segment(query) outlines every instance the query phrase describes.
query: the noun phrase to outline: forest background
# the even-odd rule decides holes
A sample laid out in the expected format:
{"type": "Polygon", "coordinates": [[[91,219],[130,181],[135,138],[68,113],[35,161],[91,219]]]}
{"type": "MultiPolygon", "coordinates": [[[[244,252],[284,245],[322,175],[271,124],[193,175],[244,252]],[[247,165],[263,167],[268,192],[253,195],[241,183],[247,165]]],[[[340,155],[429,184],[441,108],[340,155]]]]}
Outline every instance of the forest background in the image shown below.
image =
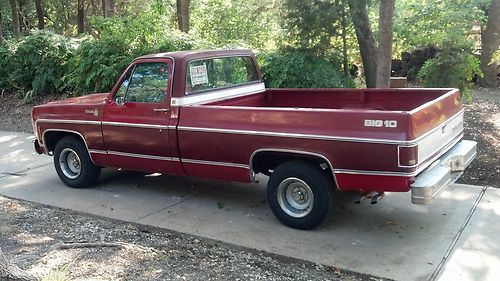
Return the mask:
{"type": "Polygon", "coordinates": [[[403,76],[413,83],[429,87],[456,87],[461,89],[463,94],[470,97],[470,89],[474,82],[489,87],[497,87],[500,35],[500,0],[314,0],[310,1],[290,0],[128,0],[0,0],[0,90],[4,93],[18,95],[28,101],[40,100],[48,95],[61,97],[109,91],[125,68],[135,57],[150,53],[197,49],[230,48],[249,48],[256,52],[267,87],[387,87],[391,76],[403,76]]]}

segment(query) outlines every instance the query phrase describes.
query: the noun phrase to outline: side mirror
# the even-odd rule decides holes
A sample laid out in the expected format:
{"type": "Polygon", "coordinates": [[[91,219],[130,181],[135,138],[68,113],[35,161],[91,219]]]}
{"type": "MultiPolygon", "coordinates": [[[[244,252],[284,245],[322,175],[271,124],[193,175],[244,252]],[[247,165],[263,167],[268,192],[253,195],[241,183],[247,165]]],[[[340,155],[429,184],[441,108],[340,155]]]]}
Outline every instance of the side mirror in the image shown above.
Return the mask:
{"type": "Polygon", "coordinates": [[[116,97],[116,104],[119,106],[123,106],[124,104],[124,97],[116,97]]]}

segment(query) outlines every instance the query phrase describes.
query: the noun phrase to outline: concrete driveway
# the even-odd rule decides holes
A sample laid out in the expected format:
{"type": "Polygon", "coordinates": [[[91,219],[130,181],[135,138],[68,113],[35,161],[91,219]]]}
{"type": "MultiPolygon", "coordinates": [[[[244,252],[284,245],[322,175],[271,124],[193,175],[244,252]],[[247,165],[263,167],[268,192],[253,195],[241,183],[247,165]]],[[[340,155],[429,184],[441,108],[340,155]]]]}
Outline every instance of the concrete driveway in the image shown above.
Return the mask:
{"type": "Polygon", "coordinates": [[[72,189],[63,185],[54,170],[51,157],[36,154],[32,147],[30,135],[21,133],[0,132],[0,194],[7,196],[122,220],[155,226],[210,238],[269,252],[302,259],[363,273],[399,280],[496,280],[500,274],[500,239],[496,239],[500,231],[500,190],[457,184],[450,188],[431,206],[419,206],[410,204],[410,194],[388,194],[379,204],[371,205],[367,202],[356,206],[352,194],[342,194],[336,198],[337,205],[326,223],[312,231],[300,231],[285,227],[275,218],[267,206],[265,191],[265,177],[257,184],[240,184],[181,177],[159,176],[105,169],[97,186],[87,189],[72,189]]]}

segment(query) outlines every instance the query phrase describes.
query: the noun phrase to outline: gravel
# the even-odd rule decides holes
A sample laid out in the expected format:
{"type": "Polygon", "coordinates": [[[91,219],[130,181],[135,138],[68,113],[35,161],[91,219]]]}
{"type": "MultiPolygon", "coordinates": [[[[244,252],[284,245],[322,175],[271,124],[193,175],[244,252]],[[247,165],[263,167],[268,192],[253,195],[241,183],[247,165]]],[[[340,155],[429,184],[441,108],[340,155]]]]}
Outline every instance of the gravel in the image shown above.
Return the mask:
{"type": "Polygon", "coordinates": [[[14,200],[0,196],[0,247],[15,264],[31,273],[49,280],[383,280],[383,279],[346,271],[336,268],[275,255],[207,239],[156,228],[108,219],[23,201],[14,200]]]}
{"type": "Polygon", "coordinates": [[[465,117],[464,121],[465,131],[465,139],[474,140],[478,142],[477,148],[478,152],[476,158],[458,181],[462,183],[500,188],[500,168],[499,164],[500,156],[500,90],[484,89],[475,89],[473,92],[473,101],[465,105],[465,117]]]}

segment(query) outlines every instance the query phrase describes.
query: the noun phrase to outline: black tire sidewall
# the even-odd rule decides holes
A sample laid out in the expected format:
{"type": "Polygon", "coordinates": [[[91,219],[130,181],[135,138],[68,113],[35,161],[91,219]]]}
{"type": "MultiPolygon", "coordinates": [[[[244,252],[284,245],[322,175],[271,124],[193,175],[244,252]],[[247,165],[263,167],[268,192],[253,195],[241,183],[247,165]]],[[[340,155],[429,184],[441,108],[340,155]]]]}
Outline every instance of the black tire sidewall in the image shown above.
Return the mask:
{"type": "Polygon", "coordinates": [[[321,224],[327,216],[330,208],[331,192],[333,185],[332,180],[328,177],[326,173],[319,168],[309,164],[297,161],[291,161],[277,167],[271,175],[268,182],[267,192],[268,202],[272,211],[279,220],[286,225],[293,228],[306,230],[315,228],[321,224]],[[277,195],[278,191],[278,187],[282,181],[290,177],[294,177],[302,180],[308,184],[312,191],[314,196],[314,201],[313,208],[309,214],[301,218],[296,218],[289,215],[284,211],[279,204],[277,195]]]}
{"type": "Polygon", "coordinates": [[[56,146],[54,150],[54,165],[57,173],[59,177],[67,186],[75,188],[84,188],[89,186],[96,182],[100,174],[100,168],[94,165],[85,146],[82,141],[74,137],[70,136],[66,136],[57,142],[56,146]],[[81,170],[80,174],[77,178],[73,179],[66,177],[62,171],[59,162],[59,158],[60,154],[65,148],[69,148],[73,150],[78,156],[80,160],[81,170]]]}

